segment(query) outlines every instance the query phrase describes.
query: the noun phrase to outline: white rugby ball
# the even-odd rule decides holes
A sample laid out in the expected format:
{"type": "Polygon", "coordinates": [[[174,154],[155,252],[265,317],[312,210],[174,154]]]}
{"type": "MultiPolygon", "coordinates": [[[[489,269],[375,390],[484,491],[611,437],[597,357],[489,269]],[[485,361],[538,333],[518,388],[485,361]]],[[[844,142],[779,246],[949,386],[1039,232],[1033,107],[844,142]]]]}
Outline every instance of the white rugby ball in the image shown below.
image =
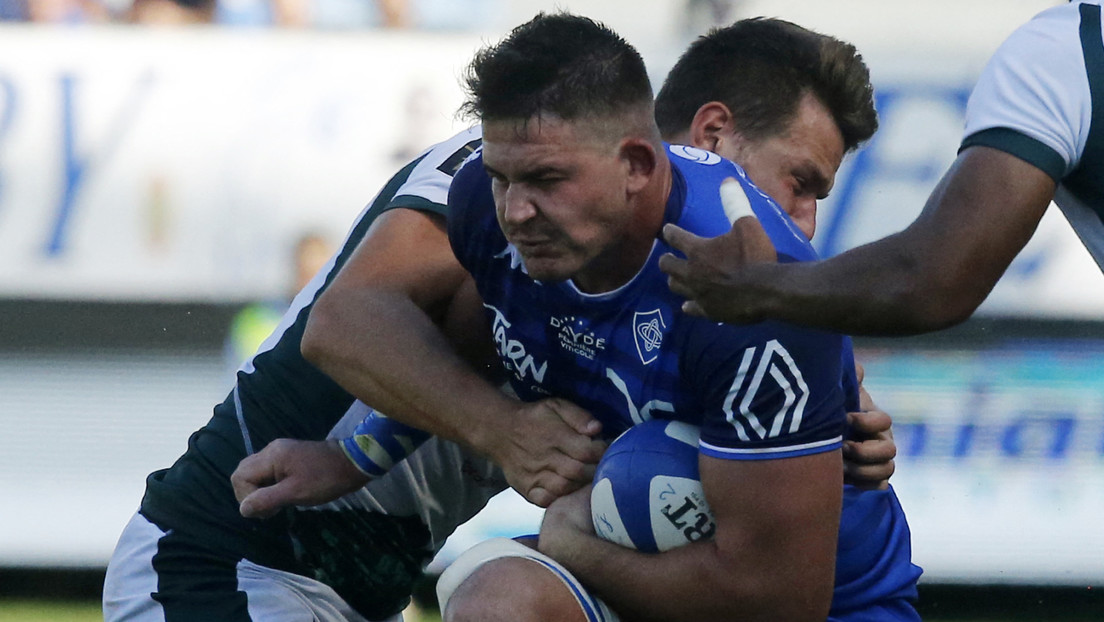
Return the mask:
{"type": "Polygon", "coordinates": [[[691,542],[710,538],[715,530],[715,522],[706,502],[699,478],[698,463],[699,427],[680,421],[651,420],[630,428],[610,445],[597,467],[591,499],[592,520],[597,534],[604,539],[645,552],[665,551],[691,542]]]}

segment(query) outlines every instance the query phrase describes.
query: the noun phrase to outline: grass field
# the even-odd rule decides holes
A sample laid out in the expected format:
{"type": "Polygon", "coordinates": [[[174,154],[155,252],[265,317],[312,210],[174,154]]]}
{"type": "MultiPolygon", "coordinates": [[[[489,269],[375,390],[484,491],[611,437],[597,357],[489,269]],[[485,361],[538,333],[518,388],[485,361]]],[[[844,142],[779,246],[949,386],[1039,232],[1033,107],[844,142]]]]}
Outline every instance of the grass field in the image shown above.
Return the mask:
{"type": "Polygon", "coordinates": [[[63,603],[34,600],[15,599],[13,600],[0,600],[0,620],[7,622],[85,622],[103,621],[99,602],[83,602],[63,603]]]}
{"type": "MultiPolygon", "coordinates": [[[[102,622],[103,618],[99,601],[62,602],[28,599],[0,599],[0,621],[7,622],[102,622]]],[[[426,615],[407,615],[405,622],[440,622],[439,618],[433,613],[426,615]]]]}
{"type": "MultiPolygon", "coordinates": [[[[925,622],[1104,622],[1104,587],[1074,587],[933,585],[921,584],[919,610],[925,622]]],[[[0,569],[0,622],[90,622],[103,620],[98,597],[103,583],[102,571],[67,572],[0,569]]],[[[440,622],[433,609],[422,615],[408,614],[406,622],[440,622]]],[[[422,596],[429,598],[432,590],[422,596]]]]}
{"type": "MultiPolygon", "coordinates": [[[[103,621],[99,601],[86,601],[64,602],[29,599],[0,599],[0,621],[7,622],[96,622],[103,621]]],[[[990,606],[988,611],[975,611],[968,615],[953,615],[949,617],[928,613],[923,616],[925,622],[999,622],[1027,620],[1061,622],[1100,622],[1104,617],[1104,609],[1090,611],[1076,606],[1080,611],[1064,611],[1063,603],[1054,603],[1043,613],[1044,604],[1034,599],[1039,608],[1032,612],[1032,608],[1016,607],[1017,611],[1011,611],[1004,606],[990,606]]],[[[405,622],[441,622],[434,612],[419,616],[408,615],[405,622]]]]}
{"type": "MultiPolygon", "coordinates": [[[[31,600],[0,600],[0,620],[7,622],[96,622],[103,621],[99,602],[62,603],[31,600]]],[[[927,622],[977,622],[1002,619],[1000,618],[940,618],[926,617],[927,622]]],[[[440,622],[436,615],[426,615],[417,620],[408,616],[406,622],[440,622]]]]}

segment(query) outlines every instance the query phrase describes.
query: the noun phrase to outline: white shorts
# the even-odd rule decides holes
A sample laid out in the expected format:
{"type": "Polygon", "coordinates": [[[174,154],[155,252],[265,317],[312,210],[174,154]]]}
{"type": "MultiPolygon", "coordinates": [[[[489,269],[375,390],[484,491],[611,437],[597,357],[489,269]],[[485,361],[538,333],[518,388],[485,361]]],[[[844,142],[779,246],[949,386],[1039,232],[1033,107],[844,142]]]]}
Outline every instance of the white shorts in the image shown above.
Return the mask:
{"type": "MultiPolygon", "coordinates": [[[[137,513],[125,528],[108,566],[103,592],[104,622],[166,622],[166,605],[173,608],[187,619],[234,620],[263,620],[267,622],[367,622],[330,587],[313,579],[240,560],[226,574],[224,582],[214,573],[204,573],[202,560],[181,560],[181,566],[193,566],[195,580],[190,590],[186,582],[175,581],[178,593],[166,588],[153,560],[159,552],[159,541],[168,534],[137,513]]],[[[389,617],[386,622],[402,622],[402,615],[389,617]]],[[[158,560],[157,564],[171,563],[158,560]]]]}
{"type": "Polygon", "coordinates": [[[574,596],[589,622],[619,622],[619,618],[608,607],[605,603],[595,596],[565,568],[551,558],[530,547],[508,538],[493,538],[480,543],[467,550],[445,569],[437,583],[437,594],[441,612],[445,611],[448,600],[455,591],[473,572],[484,564],[495,559],[517,557],[531,560],[541,565],[558,577],[574,596]]]}

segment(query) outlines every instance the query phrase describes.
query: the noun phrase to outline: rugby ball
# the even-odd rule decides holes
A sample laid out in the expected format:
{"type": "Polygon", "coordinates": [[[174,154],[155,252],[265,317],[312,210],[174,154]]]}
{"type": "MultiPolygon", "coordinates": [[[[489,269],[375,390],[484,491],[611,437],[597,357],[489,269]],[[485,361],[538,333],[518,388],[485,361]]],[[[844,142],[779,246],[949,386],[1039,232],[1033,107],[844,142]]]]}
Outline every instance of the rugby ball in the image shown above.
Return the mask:
{"type": "Polygon", "coordinates": [[[601,538],[644,552],[659,552],[711,537],[715,530],[715,522],[706,502],[699,478],[698,463],[699,427],[684,422],[660,420],[651,420],[632,427],[610,444],[597,467],[591,498],[591,512],[595,531],[601,538]]]}

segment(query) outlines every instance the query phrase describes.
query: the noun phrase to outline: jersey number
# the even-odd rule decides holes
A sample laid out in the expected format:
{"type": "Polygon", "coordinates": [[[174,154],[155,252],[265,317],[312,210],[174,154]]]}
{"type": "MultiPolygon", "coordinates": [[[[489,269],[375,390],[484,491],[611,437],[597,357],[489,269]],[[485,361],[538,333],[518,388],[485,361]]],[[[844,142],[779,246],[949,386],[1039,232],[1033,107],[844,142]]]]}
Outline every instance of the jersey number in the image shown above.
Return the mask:
{"type": "Polygon", "coordinates": [[[785,421],[789,420],[788,432],[792,434],[799,430],[809,393],[808,387],[799,369],[786,349],[776,340],[771,340],[762,347],[750,347],[745,350],[739,368],[726,397],[723,408],[727,421],[732,424],[741,440],[776,438],[782,431],[785,421]],[[780,406],[774,393],[779,393],[783,401],[780,406]],[[757,413],[753,410],[757,405],[762,412],[757,413]]]}

